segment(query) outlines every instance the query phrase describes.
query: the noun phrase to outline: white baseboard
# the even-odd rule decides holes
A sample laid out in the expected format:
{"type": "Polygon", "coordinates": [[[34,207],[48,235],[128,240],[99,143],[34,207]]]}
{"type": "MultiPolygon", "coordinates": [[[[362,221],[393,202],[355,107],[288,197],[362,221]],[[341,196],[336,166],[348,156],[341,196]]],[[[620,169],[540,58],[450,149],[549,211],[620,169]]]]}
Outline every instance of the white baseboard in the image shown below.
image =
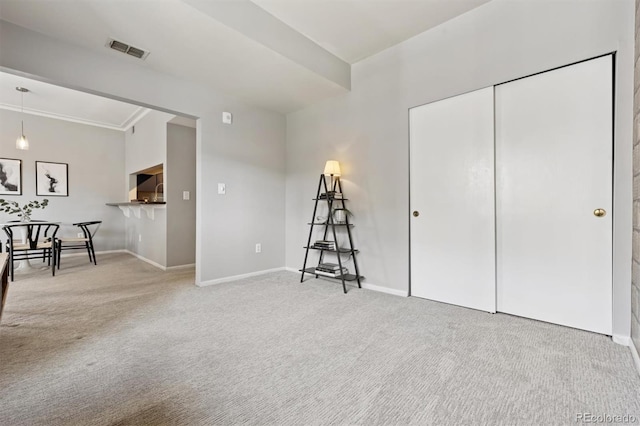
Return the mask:
{"type": "Polygon", "coordinates": [[[193,264],[175,265],[177,266],[166,267],[165,270],[168,271],[172,271],[186,269],[191,269],[195,268],[195,263],[191,263],[193,264]]]}
{"type": "Polygon", "coordinates": [[[640,356],[637,349],[634,344],[633,340],[628,336],[613,335],[612,338],[613,342],[621,345],[626,346],[630,349],[635,366],[640,375],[640,356]]]}
{"type": "Polygon", "coordinates": [[[123,251],[149,264],[158,268],[164,271],[166,271],[166,267],[156,262],[146,258],[136,253],[132,252],[128,250],[123,251]]]}
{"type": "MultiPolygon", "coordinates": [[[[365,289],[379,292],[403,297],[408,297],[408,292],[406,291],[393,289],[386,287],[376,285],[369,283],[361,282],[362,289],[365,289]]],[[[296,273],[300,273],[300,269],[289,267],[285,267],[284,270],[296,273]]]]}
{"type": "Polygon", "coordinates": [[[126,250],[124,249],[115,249],[117,250],[113,250],[95,251],[96,255],[99,254],[105,254],[122,253],[126,253],[126,250]]]}
{"type": "Polygon", "coordinates": [[[631,346],[632,344],[631,338],[629,336],[625,336],[617,335],[614,334],[612,337],[613,342],[624,346],[631,346]]]}
{"type": "MultiPolygon", "coordinates": [[[[146,258],[138,254],[125,249],[126,250],[117,250],[111,252],[122,252],[127,253],[131,255],[164,271],[172,271],[184,269],[188,269],[195,268],[195,263],[189,264],[179,265],[168,267],[162,265],[156,262],[146,258]]],[[[103,253],[108,253],[106,252],[100,252],[103,253]]]]}
{"type": "Polygon", "coordinates": [[[640,355],[638,351],[633,342],[630,343],[629,347],[632,353],[633,361],[634,359],[635,366],[639,374],[640,374],[640,355]]]}
{"type": "Polygon", "coordinates": [[[286,267],[281,267],[265,270],[259,271],[238,275],[226,277],[221,278],[212,280],[205,281],[195,284],[200,287],[201,287],[219,284],[234,281],[240,280],[246,278],[257,276],[273,272],[276,272],[286,270],[286,267]]]}
{"type": "Polygon", "coordinates": [[[376,285],[369,283],[365,283],[361,283],[362,288],[383,293],[389,294],[402,297],[408,297],[408,292],[404,290],[391,289],[391,288],[376,285]]]}

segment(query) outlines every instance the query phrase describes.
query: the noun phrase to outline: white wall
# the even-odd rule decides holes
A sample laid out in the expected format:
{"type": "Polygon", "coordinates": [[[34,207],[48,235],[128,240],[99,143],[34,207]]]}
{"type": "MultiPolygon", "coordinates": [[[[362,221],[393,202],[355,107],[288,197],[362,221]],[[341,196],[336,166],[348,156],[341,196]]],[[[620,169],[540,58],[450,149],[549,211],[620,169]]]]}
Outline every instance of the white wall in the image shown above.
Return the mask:
{"type": "Polygon", "coordinates": [[[403,292],[409,289],[409,235],[408,108],[617,50],[616,85],[614,239],[614,334],[629,336],[629,305],[631,260],[631,181],[633,66],[633,34],[634,4],[632,0],[509,1],[495,0],[468,13],[354,65],[352,69],[352,93],[287,115],[287,206],[286,261],[288,267],[301,268],[309,221],[312,211],[311,196],[315,193],[318,177],[327,158],[341,160],[345,195],[350,199],[349,207],[354,213],[354,232],[360,269],[368,283],[403,292]]]}
{"type": "MultiPolygon", "coordinates": [[[[126,175],[123,175],[128,189],[130,175],[159,164],[166,164],[167,154],[167,123],[174,115],[158,111],[149,111],[136,125],[126,132],[125,147],[126,175]]],[[[126,249],[163,267],[167,267],[167,220],[166,207],[155,209],[154,218],[150,219],[144,212],[138,218],[133,215],[126,219],[126,249]]],[[[123,202],[128,201],[126,191],[121,196],[112,202],[123,202]]]]}
{"type": "MultiPolygon", "coordinates": [[[[17,201],[22,204],[32,200],[49,199],[49,205],[43,210],[33,210],[32,219],[58,221],[63,223],[58,235],[75,236],[79,229],[70,225],[75,222],[95,220],[103,220],[95,238],[95,247],[97,251],[110,250],[120,250],[124,248],[124,218],[120,210],[104,205],[121,197],[123,188],[122,179],[124,172],[124,133],[117,131],[32,115],[23,115],[17,112],[0,109],[0,157],[22,159],[22,196],[0,196],[8,200],[17,201]],[[69,197],[36,197],[35,182],[35,161],[44,161],[68,163],[69,185],[69,197]],[[24,118],[25,132],[30,142],[30,149],[26,151],[16,150],[15,141],[20,133],[20,121],[24,118]]],[[[0,212],[0,222],[18,219],[0,212]]]]}
{"type": "MultiPolygon", "coordinates": [[[[172,119],[174,115],[158,111],[151,111],[142,118],[130,129],[126,133],[126,171],[127,175],[161,164],[166,163],[167,121],[172,119]]],[[[129,182],[127,177],[127,186],[129,182]]]]}
{"type": "Polygon", "coordinates": [[[153,71],[145,63],[124,56],[112,55],[102,47],[92,50],[68,44],[0,20],[0,68],[11,73],[22,73],[60,85],[121,99],[135,104],[153,106],[159,109],[199,118],[197,126],[197,203],[196,282],[201,283],[230,276],[284,266],[284,232],[285,160],[285,117],[280,114],[249,106],[236,99],[223,96],[204,86],[153,71]],[[221,114],[224,110],[234,113],[234,124],[230,126],[221,124],[221,114]],[[216,196],[216,182],[227,183],[227,196],[216,196]],[[264,246],[261,254],[254,254],[254,245],[258,241],[264,246]]]}
{"type": "Polygon", "coordinates": [[[169,184],[164,194],[167,205],[167,267],[195,264],[196,216],[196,175],[195,171],[196,157],[196,129],[174,124],[167,124],[167,160],[164,172],[164,178],[169,184]],[[183,200],[183,191],[189,191],[190,195],[189,200],[183,200]]]}

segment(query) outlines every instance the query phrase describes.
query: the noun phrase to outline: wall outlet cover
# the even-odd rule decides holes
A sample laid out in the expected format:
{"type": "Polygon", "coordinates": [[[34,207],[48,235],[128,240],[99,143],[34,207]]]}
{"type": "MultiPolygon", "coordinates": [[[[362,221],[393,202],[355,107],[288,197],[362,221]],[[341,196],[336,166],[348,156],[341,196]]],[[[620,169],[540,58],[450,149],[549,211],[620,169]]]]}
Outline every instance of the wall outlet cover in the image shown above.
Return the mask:
{"type": "Polygon", "coordinates": [[[232,120],[233,118],[232,113],[228,112],[223,112],[222,115],[222,122],[225,124],[232,124],[232,120]]]}

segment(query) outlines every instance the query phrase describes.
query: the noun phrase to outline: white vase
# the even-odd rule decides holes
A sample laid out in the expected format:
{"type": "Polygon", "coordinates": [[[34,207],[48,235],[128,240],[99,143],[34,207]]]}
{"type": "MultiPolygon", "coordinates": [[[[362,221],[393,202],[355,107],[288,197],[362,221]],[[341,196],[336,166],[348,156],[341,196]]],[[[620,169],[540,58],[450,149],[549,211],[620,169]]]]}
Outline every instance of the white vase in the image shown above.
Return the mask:
{"type": "Polygon", "coordinates": [[[334,210],[333,215],[335,223],[345,223],[346,221],[346,212],[343,210],[334,210]]]}

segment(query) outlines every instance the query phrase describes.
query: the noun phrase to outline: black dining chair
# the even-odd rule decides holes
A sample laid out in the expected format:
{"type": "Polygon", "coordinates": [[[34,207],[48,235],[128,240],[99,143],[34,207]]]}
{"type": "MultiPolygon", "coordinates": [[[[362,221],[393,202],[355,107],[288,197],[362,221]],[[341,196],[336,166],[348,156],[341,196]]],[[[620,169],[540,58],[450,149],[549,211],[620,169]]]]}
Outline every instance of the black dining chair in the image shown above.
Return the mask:
{"type": "Polygon", "coordinates": [[[14,281],[15,265],[17,261],[27,261],[33,259],[40,259],[48,261],[48,265],[51,266],[53,276],[55,276],[56,257],[56,235],[59,228],[59,224],[51,222],[30,222],[26,223],[16,222],[18,223],[4,224],[3,229],[8,238],[6,246],[9,256],[11,281],[14,281]],[[26,230],[26,236],[23,234],[26,230]]]}
{"type": "MultiPolygon", "coordinates": [[[[50,266],[50,256],[45,256],[44,257],[45,253],[43,249],[43,264],[46,260],[50,266]]],[[[28,222],[46,222],[48,221],[42,220],[32,219],[28,222]]],[[[22,221],[20,220],[12,220],[7,222],[8,223],[22,223],[22,221]]],[[[8,239],[5,245],[6,245],[7,249],[7,253],[8,251],[9,243],[8,239]]],[[[43,238],[44,239],[48,238],[47,237],[47,233],[45,229],[45,234],[43,238]]],[[[0,247],[0,252],[2,252],[2,250],[0,247]]]]}
{"type": "Polygon", "coordinates": [[[89,261],[97,265],[93,241],[93,237],[101,225],[102,221],[89,221],[85,222],[74,223],[73,225],[81,229],[83,236],[81,237],[61,237],[57,239],[57,254],[58,258],[57,261],[58,269],[60,269],[61,251],[72,250],[86,249],[89,257],[89,261]]]}

